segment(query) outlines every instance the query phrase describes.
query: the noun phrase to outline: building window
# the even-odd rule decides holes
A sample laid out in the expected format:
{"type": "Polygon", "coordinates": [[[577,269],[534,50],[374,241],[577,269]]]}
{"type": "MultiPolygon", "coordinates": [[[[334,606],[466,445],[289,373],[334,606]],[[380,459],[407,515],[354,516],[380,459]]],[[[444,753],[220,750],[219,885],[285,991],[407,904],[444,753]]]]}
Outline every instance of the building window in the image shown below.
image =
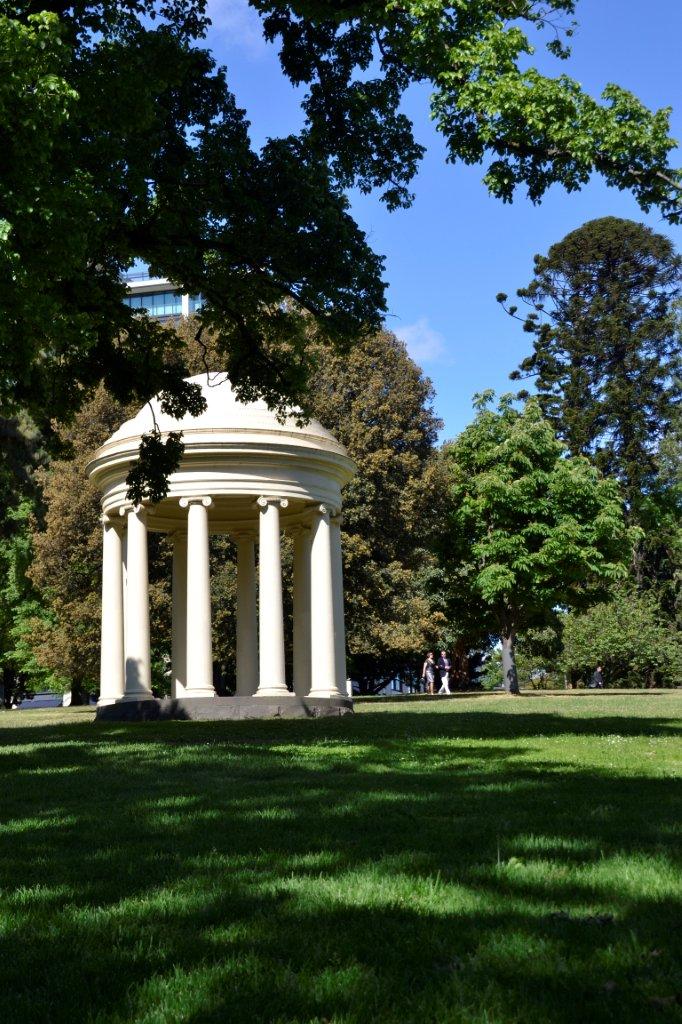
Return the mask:
{"type": "Polygon", "coordinates": [[[189,312],[190,314],[197,311],[201,309],[203,305],[203,296],[199,295],[195,296],[189,296],[189,312]]]}
{"type": "Polygon", "coordinates": [[[125,301],[133,310],[146,310],[149,316],[157,318],[173,317],[182,315],[182,295],[176,291],[168,290],[127,296],[125,301]]]}

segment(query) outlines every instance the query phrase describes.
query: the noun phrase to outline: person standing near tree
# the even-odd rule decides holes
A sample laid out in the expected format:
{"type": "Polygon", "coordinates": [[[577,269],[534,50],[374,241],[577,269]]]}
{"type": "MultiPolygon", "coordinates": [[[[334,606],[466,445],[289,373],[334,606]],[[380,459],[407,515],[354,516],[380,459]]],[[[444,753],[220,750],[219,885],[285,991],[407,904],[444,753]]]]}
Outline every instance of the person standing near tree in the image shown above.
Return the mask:
{"type": "Polygon", "coordinates": [[[438,694],[450,694],[451,692],[449,687],[450,675],[452,668],[452,663],[446,651],[442,650],[437,664],[441,682],[440,688],[438,694]]]}
{"type": "Polygon", "coordinates": [[[436,668],[436,664],[433,651],[429,651],[424,662],[422,672],[422,680],[424,683],[426,692],[430,694],[435,694],[436,668]]]}
{"type": "Polygon", "coordinates": [[[600,664],[596,669],[592,676],[590,684],[590,688],[604,688],[604,680],[602,667],[600,664]]]}

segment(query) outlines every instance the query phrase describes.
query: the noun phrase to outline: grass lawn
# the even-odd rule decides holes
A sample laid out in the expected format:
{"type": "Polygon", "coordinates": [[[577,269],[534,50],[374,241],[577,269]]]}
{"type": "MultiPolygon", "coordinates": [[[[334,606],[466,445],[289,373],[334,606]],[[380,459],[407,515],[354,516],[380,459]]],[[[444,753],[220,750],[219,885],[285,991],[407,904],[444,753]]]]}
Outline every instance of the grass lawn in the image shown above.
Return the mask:
{"type": "Polygon", "coordinates": [[[681,934],[680,694],[606,694],[361,704],[353,718],[296,722],[94,724],[89,709],[0,712],[0,1021],[79,1024],[217,1022],[285,1024],[373,1022],[510,1024],[674,1021],[682,1014],[681,934]]]}

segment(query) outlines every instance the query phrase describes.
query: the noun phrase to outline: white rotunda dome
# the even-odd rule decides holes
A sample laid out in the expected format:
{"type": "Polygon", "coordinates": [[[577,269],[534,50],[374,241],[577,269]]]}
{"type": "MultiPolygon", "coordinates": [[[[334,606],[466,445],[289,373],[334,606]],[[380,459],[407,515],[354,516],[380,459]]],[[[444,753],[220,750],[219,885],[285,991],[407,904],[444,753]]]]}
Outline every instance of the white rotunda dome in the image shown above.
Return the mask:
{"type": "Polygon", "coordinates": [[[295,409],[283,419],[262,400],[244,403],[237,398],[225,373],[204,373],[188,379],[200,385],[207,409],[196,418],[189,415],[177,419],[163,412],[158,397],[145,404],[135,416],[126,422],[97,450],[87,472],[102,490],[104,514],[115,514],[126,505],[126,476],[138,457],[141,437],[157,427],[162,435],[181,431],[185,451],[179,469],[170,476],[168,496],[150,511],[149,528],[167,530],[175,528],[175,522],[181,515],[177,499],[195,495],[213,496],[212,529],[231,532],[252,517],[251,502],[261,496],[275,495],[288,499],[289,504],[282,520],[294,522],[311,502],[321,502],[333,508],[341,506],[341,487],[351,479],[356,469],[344,446],[314,418],[299,425],[295,409]]]}
{"type": "Polygon", "coordinates": [[[295,409],[283,420],[261,400],[245,403],[237,397],[226,374],[222,373],[203,373],[188,379],[190,383],[199,385],[206,404],[205,411],[195,418],[189,414],[177,419],[162,411],[160,400],[156,397],[142,407],[133,418],[125,422],[107,441],[107,445],[138,439],[153,429],[155,423],[162,434],[181,430],[188,441],[191,435],[217,432],[221,433],[260,434],[264,432],[282,436],[283,443],[288,443],[297,438],[308,447],[326,450],[332,447],[345,455],[345,449],[326,428],[313,418],[299,427],[295,409]]]}

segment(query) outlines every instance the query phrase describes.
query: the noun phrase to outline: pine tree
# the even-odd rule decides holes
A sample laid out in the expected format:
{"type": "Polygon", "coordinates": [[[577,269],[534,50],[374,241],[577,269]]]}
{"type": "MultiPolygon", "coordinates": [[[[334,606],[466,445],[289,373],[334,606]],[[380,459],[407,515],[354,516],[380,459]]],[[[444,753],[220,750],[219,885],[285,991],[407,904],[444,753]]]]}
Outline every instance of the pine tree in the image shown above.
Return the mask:
{"type": "MultiPolygon", "coordinates": [[[[623,486],[627,507],[636,521],[647,492],[655,486],[658,448],[668,432],[680,399],[679,371],[682,352],[679,316],[674,303],[682,288],[682,262],[669,239],[636,222],[608,217],[588,222],[549,249],[547,256],[536,256],[533,280],[516,294],[532,307],[523,326],[534,338],[534,351],[511,377],[517,379],[533,378],[543,412],[571,453],[589,456],[604,474],[615,476],[623,486]]],[[[497,299],[507,302],[503,293],[497,299]]]]}

